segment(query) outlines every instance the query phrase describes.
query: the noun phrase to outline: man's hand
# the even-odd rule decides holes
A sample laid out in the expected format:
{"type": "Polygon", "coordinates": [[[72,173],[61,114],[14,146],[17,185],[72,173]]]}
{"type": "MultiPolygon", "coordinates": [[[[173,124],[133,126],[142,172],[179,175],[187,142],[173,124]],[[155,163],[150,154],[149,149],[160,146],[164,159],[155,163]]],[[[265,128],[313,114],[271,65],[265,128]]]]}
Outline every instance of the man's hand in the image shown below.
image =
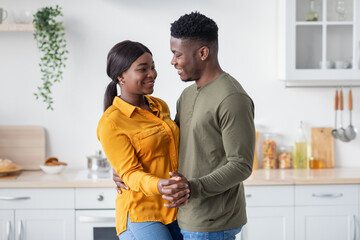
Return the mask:
{"type": "Polygon", "coordinates": [[[171,178],[167,180],[163,179],[161,179],[158,183],[158,188],[160,193],[163,194],[163,199],[164,199],[171,202],[170,204],[165,204],[165,206],[169,208],[173,208],[180,207],[186,204],[188,199],[190,196],[190,188],[188,180],[181,174],[176,172],[170,172],[170,174],[171,178]]]}
{"type": "Polygon", "coordinates": [[[129,190],[129,189],[122,180],[113,168],[113,180],[115,183],[117,187],[116,188],[118,193],[121,194],[122,194],[122,192],[121,188],[124,189],[129,190]]]}

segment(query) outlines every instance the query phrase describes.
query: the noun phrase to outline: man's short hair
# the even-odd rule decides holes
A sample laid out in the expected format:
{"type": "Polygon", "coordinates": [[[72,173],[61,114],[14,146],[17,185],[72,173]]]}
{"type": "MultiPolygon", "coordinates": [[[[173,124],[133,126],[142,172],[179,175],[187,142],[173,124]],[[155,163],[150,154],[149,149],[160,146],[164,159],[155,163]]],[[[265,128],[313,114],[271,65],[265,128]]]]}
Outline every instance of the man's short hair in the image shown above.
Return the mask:
{"type": "Polygon", "coordinates": [[[177,20],[171,24],[171,36],[175,38],[182,39],[187,39],[204,41],[209,42],[217,42],[218,38],[218,27],[216,23],[211,19],[200,13],[196,11],[189,14],[186,14],[182,16],[177,20]]]}

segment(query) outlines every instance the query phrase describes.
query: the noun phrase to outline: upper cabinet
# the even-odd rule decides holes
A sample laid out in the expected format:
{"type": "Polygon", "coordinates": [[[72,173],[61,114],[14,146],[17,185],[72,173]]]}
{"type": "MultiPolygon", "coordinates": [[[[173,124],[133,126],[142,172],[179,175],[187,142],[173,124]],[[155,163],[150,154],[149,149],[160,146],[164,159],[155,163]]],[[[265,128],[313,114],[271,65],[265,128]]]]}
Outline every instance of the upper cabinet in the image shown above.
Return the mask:
{"type": "Polygon", "coordinates": [[[278,75],[279,79],[284,80],[287,86],[315,86],[360,85],[360,63],[359,59],[360,37],[360,0],[279,0],[279,8],[278,71],[278,75]]]}

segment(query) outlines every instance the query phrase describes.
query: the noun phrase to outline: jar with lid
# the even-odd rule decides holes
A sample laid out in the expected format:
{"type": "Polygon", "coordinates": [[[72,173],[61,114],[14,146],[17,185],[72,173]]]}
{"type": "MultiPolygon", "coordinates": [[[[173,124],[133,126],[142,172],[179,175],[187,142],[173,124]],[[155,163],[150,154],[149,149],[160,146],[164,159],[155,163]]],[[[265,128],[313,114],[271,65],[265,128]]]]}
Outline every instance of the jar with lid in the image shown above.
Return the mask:
{"type": "Polygon", "coordinates": [[[264,154],[263,161],[263,168],[266,169],[274,169],[278,168],[277,155],[277,150],[275,138],[276,135],[272,133],[264,133],[263,150],[263,156],[264,154]]]}
{"type": "Polygon", "coordinates": [[[288,169],[292,168],[293,164],[293,147],[291,146],[280,146],[278,152],[278,156],[279,168],[282,169],[288,169]]]}

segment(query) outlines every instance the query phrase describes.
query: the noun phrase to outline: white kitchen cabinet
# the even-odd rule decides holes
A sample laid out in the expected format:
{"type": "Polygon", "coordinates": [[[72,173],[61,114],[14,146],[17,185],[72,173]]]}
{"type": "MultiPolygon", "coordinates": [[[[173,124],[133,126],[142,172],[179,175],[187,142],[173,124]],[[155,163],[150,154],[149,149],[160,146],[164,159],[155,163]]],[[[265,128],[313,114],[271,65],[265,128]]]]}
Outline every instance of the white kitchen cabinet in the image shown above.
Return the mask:
{"type": "Polygon", "coordinates": [[[315,185],[311,186],[295,186],[295,240],[316,240],[320,239],[333,240],[337,240],[342,239],[347,240],[358,239],[358,215],[359,209],[358,186],[354,185],[315,185]]]}
{"type": "Polygon", "coordinates": [[[246,210],[247,210],[248,223],[243,228],[237,239],[246,240],[262,240],[267,239],[286,240],[290,240],[294,239],[294,186],[250,186],[245,188],[247,206],[246,210]]]}
{"type": "Polygon", "coordinates": [[[360,85],[360,63],[359,59],[360,37],[360,0],[344,0],[345,12],[345,18],[340,20],[336,10],[337,0],[315,0],[315,8],[319,16],[317,21],[305,21],[305,16],[309,10],[310,0],[279,0],[278,5],[279,9],[278,30],[279,35],[278,42],[278,76],[280,80],[285,80],[286,86],[327,86],[350,85],[355,84],[360,85]]]}
{"type": "Polygon", "coordinates": [[[10,240],[14,239],[14,211],[10,210],[0,210],[0,240],[10,240]]]}
{"type": "Polygon", "coordinates": [[[0,208],[1,230],[5,227],[5,236],[2,230],[0,236],[0,240],[13,240],[18,239],[35,240],[44,239],[71,240],[75,239],[75,203],[74,189],[58,189],[0,189],[0,208]]]}
{"type": "Polygon", "coordinates": [[[295,222],[296,240],[317,240],[321,239],[332,240],[349,240],[358,239],[357,232],[357,214],[358,210],[357,206],[314,206],[312,207],[295,207],[295,222]]]}
{"type": "Polygon", "coordinates": [[[75,239],[75,220],[74,218],[75,214],[75,210],[15,210],[15,239],[37,240],[41,239],[62,240],[68,240],[75,239]]]}

